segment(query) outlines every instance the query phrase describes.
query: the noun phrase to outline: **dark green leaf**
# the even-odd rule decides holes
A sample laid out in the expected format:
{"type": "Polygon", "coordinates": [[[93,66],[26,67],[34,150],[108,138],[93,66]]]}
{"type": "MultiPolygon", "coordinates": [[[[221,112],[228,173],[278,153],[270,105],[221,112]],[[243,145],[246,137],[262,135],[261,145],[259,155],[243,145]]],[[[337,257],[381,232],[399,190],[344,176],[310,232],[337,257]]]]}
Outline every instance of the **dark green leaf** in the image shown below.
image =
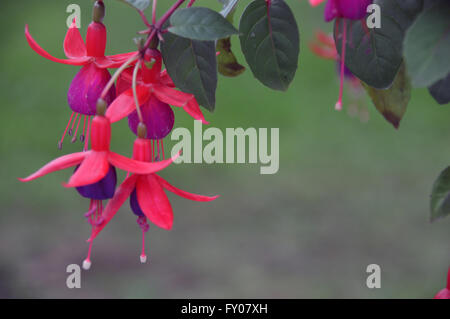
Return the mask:
{"type": "Polygon", "coordinates": [[[449,60],[450,54],[450,2],[441,2],[423,11],[414,23],[409,29],[406,35],[404,45],[404,52],[405,58],[412,83],[416,87],[427,87],[446,76],[450,71],[450,64],[449,60]]]}
{"type": "Polygon", "coordinates": [[[363,82],[362,83],[372,100],[376,108],[385,118],[389,122],[396,128],[398,128],[401,120],[406,111],[411,95],[411,87],[409,79],[407,75],[406,69],[403,63],[391,87],[387,89],[377,89],[369,86],[363,82]]]}
{"type": "Polygon", "coordinates": [[[246,59],[255,77],[265,85],[273,89],[280,90],[286,90],[293,79],[298,65],[299,45],[299,33],[296,21],[288,5],[283,0],[273,0],[270,9],[270,20],[267,15],[267,5],[265,0],[255,0],[246,8],[241,18],[240,25],[240,40],[242,49],[246,59]]]}
{"type": "Polygon", "coordinates": [[[434,183],[431,196],[430,202],[431,218],[431,222],[439,218],[446,216],[450,214],[450,167],[447,167],[440,175],[434,183]]]}
{"type": "Polygon", "coordinates": [[[402,62],[403,55],[402,46],[404,36],[406,31],[422,8],[423,4],[422,0],[377,0],[373,2],[381,7],[381,28],[367,29],[363,23],[364,19],[360,21],[355,21],[340,19],[336,21],[334,33],[338,52],[341,54],[344,24],[346,24],[347,36],[345,64],[351,71],[357,77],[372,87],[380,89],[388,88],[393,82],[402,62]]]}
{"type": "Polygon", "coordinates": [[[430,87],[428,88],[430,93],[435,100],[440,104],[446,104],[450,102],[450,72],[445,78],[437,82],[430,87]]]}
{"type": "Polygon", "coordinates": [[[210,41],[225,38],[238,32],[231,23],[230,23],[220,14],[210,9],[201,7],[191,7],[178,10],[171,16],[170,21],[171,25],[168,30],[172,33],[177,35],[183,37],[195,40],[210,41]]]}
{"type": "Polygon", "coordinates": [[[150,0],[122,0],[120,1],[124,2],[129,5],[138,10],[143,11],[150,5],[150,0]]]}
{"type": "Polygon", "coordinates": [[[165,65],[169,74],[177,87],[184,92],[194,94],[199,104],[213,112],[215,105],[215,93],[217,85],[217,69],[215,45],[213,41],[198,41],[176,36],[170,33],[164,33],[164,40],[161,45],[161,50],[165,65]]]}

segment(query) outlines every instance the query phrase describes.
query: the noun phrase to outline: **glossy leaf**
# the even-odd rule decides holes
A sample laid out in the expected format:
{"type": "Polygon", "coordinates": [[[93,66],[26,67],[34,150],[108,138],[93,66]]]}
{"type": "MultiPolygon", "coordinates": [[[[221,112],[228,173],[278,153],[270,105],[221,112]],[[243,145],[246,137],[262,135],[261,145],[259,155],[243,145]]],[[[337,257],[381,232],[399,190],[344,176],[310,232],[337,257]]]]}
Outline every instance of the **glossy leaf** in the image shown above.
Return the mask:
{"type": "Polygon", "coordinates": [[[225,38],[238,32],[231,23],[226,20],[222,15],[208,8],[200,7],[191,7],[189,8],[179,9],[171,16],[170,21],[171,26],[168,29],[170,32],[179,36],[195,40],[207,41],[211,41],[225,38]]]}
{"type": "Polygon", "coordinates": [[[341,53],[344,25],[346,25],[347,36],[345,64],[350,71],[361,80],[370,86],[379,89],[388,88],[393,82],[403,60],[403,52],[402,45],[406,30],[413,22],[418,13],[422,10],[423,0],[375,0],[374,3],[379,5],[381,9],[381,28],[376,28],[368,29],[365,25],[365,19],[356,21],[340,19],[336,20],[334,35],[338,52],[341,53]]]}
{"type": "Polygon", "coordinates": [[[426,87],[445,77],[450,71],[450,65],[449,61],[450,53],[450,2],[441,2],[423,11],[414,23],[409,29],[405,38],[404,47],[404,53],[412,84],[416,87],[426,87]]]}
{"type": "Polygon", "coordinates": [[[450,167],[447,167],[439,176],[434,183],[431,196],[430,202],[431,218],[431,222],[439,218],[446,216],[450,214],[450,167]]]}
{"type": "Polygon", "coordinates": [[[411,85],[404,65],[403,63],[391,87],[387,89],[377,89],[369,86],[362,82],[362,83],[372,100],[376,108],[385,118],[389,122],[396,128],[398,128],[401,120],[406,111],[411,95],[411,85]]]}
{"type": "Polygon", "coordinates": [[[129,5],[138,10],[143,11],[150,5],[150,0],[122,0],[120,1],[124,2],[129,5]]]}
{"type": "Polygon", "coordinates": [[[164,41],[161,45],[161,50],[165,65],[169,74],[177,88],[184,92],[193,94],[199,104],[213,112],[215,105],[215,93],[217,85],[217,69],[215,45],[213,41],[202,41],[192,40],[178,36],[168,32],[164,34],[164,41]]]}
{"type": "Polygon", "coordinates": [[[450,102],[450,72],[445,78],[437,82],[428,88],[430,93],[435,100],[440,104],[446,104],[450,102]]]}
{"type": "Polygon", "coordinates": [[[239,26],[241,47],[247,61],[255,77],[265,85],[273,89],[280,90],[286,90],[293,79],[297,69],[298,64],[299,46],[299,33],[296,21],[292,12],[284,0],[273,0],[269,9],[265,0],[255,0],[247,6],[241,18],[239,26]]]}

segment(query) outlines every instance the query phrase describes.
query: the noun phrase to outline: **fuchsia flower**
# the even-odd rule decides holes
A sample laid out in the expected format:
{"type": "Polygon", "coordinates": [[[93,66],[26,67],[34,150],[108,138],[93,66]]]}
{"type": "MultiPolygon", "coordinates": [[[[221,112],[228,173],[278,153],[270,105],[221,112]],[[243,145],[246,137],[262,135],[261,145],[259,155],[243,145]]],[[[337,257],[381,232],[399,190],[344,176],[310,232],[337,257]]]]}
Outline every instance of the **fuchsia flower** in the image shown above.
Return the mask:
{"type": "Polygon", "coordinates": [[[153,163],[147,163],[131,159],[110,151],[111,127],[109,119],[100,115],[98,115],[93,118],[91,129],[92,137],[91,144],[92,150],[65,155],[58,158],[52,161],[28,177],[18,179],[23,182],[27,182],[38,178],[53,172],[74,166],[80,165],[73,174],[69,180],[64,186],[69,187],[77,187],[89,185],[98,182],[105,177],[110,169],[110,165],[126,171],[141,174],[149,174],[160,170],[168,166],[172,161],[172,159],[153,163]]]}
{"type": "MultiPolygon", "coordinates": [[[[346,72],[345,67],[345,51],[347,39],[347,20],[362,20],[366,15],[368,6],[372,4],[373,0],[328,0],[325,7],[324,16],[325,21],[329,22],[335,19],[344,19],[342,35],[342,47],[340,59],[340,84],[339,99],[335,106],[335,110],[341,110],[342,108],[343,87],[344,77],[346,72]]],[[[310,5],[316,6],[326,0],[310,0],[310,5]]],[[[363,26],[366,26],[366,22],[363,20],[363,26]]],[[[339,31],[337,29],[338,36],[340,36],[339,31]]]]}
{"type": "Polygon", "coordinates": [[[447,284],[446,288],[445,288],[438,292],[434,298],[435,299],[450,299],[450,268],[449,266],[447,277],[447,284]]]}
{"type": "MultiPolygon", "coordinates": [[[[344,65],[344,81],[349,84],[348,91],[351,98],[348,108],[348,114],[351,116],[359,115],[361,121],[366,123],[369,119],[369,113],[363,99],[364,95],[364,91],[359,79],[344,65]]],[[[322,58],[336,61],[337,65],[338,73],[340,72],[339,55],[336,49],[333,37],[321,31],[317,31],[315,41],[310,42],[310,48],[313,53],[322,58]]]]}
{"type": "MultiPolygon", "coordinates": [[[[105,56],[105,51],[107,39],[107,35],[106,28],[102,22],[104,15],[104,6],[102,1],[96,1],[94,8],[94,21],[88,26],[86,38],[86,44],[83,40],[74,20],[71,27],[68,30],[64,40],[64,51],[68,59],[60,59],[52,56],[39,46],[29,32],[28,24],[25,28],[25,36],[31,48],[41,56],[54,62],[72,65],[83,66],[73,79],[68,91],[68,104],[73,111],[58,146],[61,150],[64,137],[68,131],[70,135],[74,135],[71,142],[75,142],[78,130],[82,118],[84,115],[83,128],[80,140],[85,142],[85,149],[87,149],[89,136],[90,117],[96,114],[96,104],[101,93],[108,82],[111,78],[108,68],[117,68],[137,52],[109,56],[105,56]],[[77,121],[75,133],[72,132],[77,121]]],[[[114,100],[116,96],[114,88],[111,88],[108,93],[104,98],[108,105],[114,100]]]]}
{"type": "MultiPolygon", "coordinates": [[[[212,201],[220,196],[205,196],[193,194],[179,189],[173,186],[161,177],[153,173],[137,173],[127,177],[121,185],[117,189],[114,196],[108,203],[102,215],[101,221],[94,226],[92,234],[89,240],[91,243],[96,237],[111,220],[126,200],[130,197],[130,206],[134,214],[138,216],[138,223],[142,230],[142,252],[140,258],[142,263],[146,262],[145,245],[145,234],[148,230],[147,218],[157,226],[167,230],[171,230],[173,223],[173,210],[164,189],[174,193],[177,195],[193,201],[212,201]]],[[[153,149],[152,141],[138,136],[134,143],[133,152],[133,159],[143,162],[151,162],[155,160],[153,149]]],[[[146,133],[138,135],[143,136],[146,133]]]]}
{"type": "MultiPolygon", "coordinates": [[[[175,89],[175,86],[166,71],[161,71],[162,63],[162,58],[160,52],[155,49],[148,49],[145,54],[143,63],[137,78],[138,83],[136,89],[140,106],[144,109],[152,105],[156,107],[163,108],[162,104],[181,107],[196,120],[201,120],[204,124],[208,124],[203,115],[193,94],[185,93],[175,89]]],[[[134,112],[136,107],[131,86],[132,78],[131,67],[122,73],[118,81],[117,88],[118,97],[110,106],[107,111],[106,115],[114,122],[118,121],[134,112]]],[[[152,128],[148,126],[148,134],[151,134],[152,128]]],[[[157,139],[163,138],[159,135],[157,139]]],[[[167,119],[170,120],[170,115],[167,119]]]]}

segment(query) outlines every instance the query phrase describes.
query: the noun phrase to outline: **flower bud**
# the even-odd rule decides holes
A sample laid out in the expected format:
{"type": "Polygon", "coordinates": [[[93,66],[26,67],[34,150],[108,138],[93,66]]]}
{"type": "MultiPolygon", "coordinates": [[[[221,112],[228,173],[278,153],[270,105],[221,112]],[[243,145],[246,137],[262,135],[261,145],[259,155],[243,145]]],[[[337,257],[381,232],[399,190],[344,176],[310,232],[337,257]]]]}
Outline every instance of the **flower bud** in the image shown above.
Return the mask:
{"type": "Polygon", "coordinates": [[[103,1],[97,1],[94,3],[93,10],[93,15],[92,20],[95,22],[102,22],[105,15],[105,7],[103,1]]]}
{"type": "Polygon", "coordinates": [[[107,105],[106,101],[101,98],[100,97],[97,101],[96,108],[96,114],[102,116],[104,116],[106,112],[107,106],[107,105]]]}

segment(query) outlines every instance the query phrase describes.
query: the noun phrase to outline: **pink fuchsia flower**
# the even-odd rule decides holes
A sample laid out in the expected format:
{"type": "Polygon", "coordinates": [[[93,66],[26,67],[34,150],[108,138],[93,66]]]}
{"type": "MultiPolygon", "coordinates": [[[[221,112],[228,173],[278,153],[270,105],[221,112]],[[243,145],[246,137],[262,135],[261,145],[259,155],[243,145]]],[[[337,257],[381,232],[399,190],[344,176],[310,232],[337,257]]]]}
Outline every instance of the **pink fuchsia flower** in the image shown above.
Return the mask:
{"type": "MultiPolygon", "coordinates": [[[[344,18],[354,20],[359,20],[365,17],[367,12],[367,8],[374,0],[328,0],[325,7],[324,15],[325,21],[329,22],[336,18],[344,18]]],[[[327,0],[308,0],[312,6],[316,6],[327,0]]]]}
{"type": "MultiPolygon", "coordinates": [[[[161,71],[162,63],[162,58],[160,52],[155,49],[148,49],[145,54],[143,62],[137,77],[137,84],[136,89],[139,103],[141,104],[141,108],[145,108],[146,104],[157,105],[162,107],[162,104],[171,105],[181,107],[190,115],[195,119],[201,121],[205,124],[208,124],[205,119],[193,94],[185,93],[175,89],[175,86],[166,71],[161,71]],[[162,103],[156,103],[152,97],[162,103]]],[[[106,114],[111,120],[111,122],[116,122],[136,111],[136,107],[131,86],[132,80],[131,67],[122,73],[118,81],[117,88],[119,96],[109,107],[106,114]]],[[[148,135],[154,131],[152,125],[162,122],[155,119],[152,123],[146,123],[148,135]]],[[[158,140],[162,137],[158,135],[158,140]]],[[[170,120],[170,116],[166,119],[170,120]]]]}
{"type": "MultiPolygon", "coordinates": [[[[336,31],[338,36],[342,38],[342,47],[340,59],[340,84],[339,97],[335,107],[336,110],[342,110],[343,85],[345,73],[345,52],[347,40],[347,20],[362,20],[366,15],[368,6],[372,4],[373,0],[328,0],[325,7],[324,16],[325,21],[329,22],[335,19],[343,19],[343,29],[342,34],[339,34],[339,30],[336,31]]],[[[310,3],[315,6],[326,0],[318,1],[310,0],[310,3]]],[[[363,20],[363,26],[366,26],[366,22],[363,20]]]]}
{"type": "MultiPolygon", "coordinates": [[[[351,103],[349,104],[348,111],[349,115],[354,116],[359,115],[361,121],[364,122],[368,121],[369,117],[369,113],[365,104],[361,99],[364,95],[364,91],[359,79],[344,65],[344,80],[349,86],[348,92],[351,98],[351,103]]],[[[315,38],[309,45],[312,52],[316,55],[324,59],[336,61],[338,74],[340,73],[339,55],[336,49],[334,40],[332,36],[327,34],[322,31],[317,31],[315,38]]]]}
{"type": "Polygon", "coordinates": [[[59,157],[26,178],[19,178],[20,181],[27,182],[36,179],[53,172],[74,166],[79,165],[78,169],[75,171],[69,180],[64,186],[69,187],[78,187],[93,184],[103,179],[107,174],[111,165],[125,171],[142,174],[149,174],[160,170],[168,166],[172,160],[168,160],[155,163],[146,163],[131,159],[110,151],[111,127],[109,119],[100,115],[98,115],[93,118],[91,130],[92,136],[91,145],[92,149],[88,151],[75,153],[59,157]]]}
{"type": "MultiPolygon", "coordinates": [[[[25,28],[25,36],[31,48],[41,56],[54,62],[72,65],[83,66],[73,79],[68,91],[68,104],[73,111],[58,146],[61,150],[64,137],[68,131],[70,135],[74,135],[71,142],[76,142],[76,137],[83,115],[83,131],[79,139],[85,142],[85,149],[87,149],[89,137],[85,135],[90,131],[89,128],[91,116],[95,115],[96,111],[96,103],[102,91],[111,78],[108,68],[117,68],[131,57],[138,53],[134,52],[109,56],[105,56],[105,51],[107,39],[107,35],[106,28],[102,22],[104,15],[104,5],[102,1],[96,1],[94,8],[94,21],[88,26],[86,38],[86,44],[83,40],[74,20],[67,32],[63,43],[64,51],[68,59],[60,59],[52,56],[48,53],[34,40],[29,31],[28,24],[25,28]],[[75,134],[72,133],[75,127],[75,134]]],[[[108,105],[116,98],[114,87],[112,87],[104,98],[108,105]]]]}
{"type": "Polygon", "coordinates": [[[449,266],[447,277],[447,284],[446,288],[445,288],[438,292],[434,298],[435,299],[450,299],[450,268],[449,266]]]}
{"type": "MultiPolygon", "coordinates": [[[[214,200],[220,196],[204,196],[190,193],[179,189],[173,186],[161,177],[154,173],[146,174],[141,174],[137,173],[127,177],[124,181],[117,189],[114,196],[108,203],[103,212],[101,222],[95,226],[89,241],[92,242],[109,222],[110,222],[120,208],[129,197],[130,201],[130,206],[134,214],[138,217],[137,221],[142,230],[142,251],[140,257],[142,263],[146,262],[147,258],[145,251],[145,233],[149,230],[148,219],[157,226],[167,230],[171,230],[173,223],[173,211],[168,198],[164,191],[165,190],[172,192],[177,195],[190,200],[205,202],[214,200]]],[[[153,145],[151,140],[139,137],[134,141],[133,154],[133,159],[144,162],[151,162],[156,159],[153,152],[153,145]]],[[[139,136],[146,136],[141,130],[139,136]]],[[[139,131],[146,126],[140,125],[139,131]]]]}

